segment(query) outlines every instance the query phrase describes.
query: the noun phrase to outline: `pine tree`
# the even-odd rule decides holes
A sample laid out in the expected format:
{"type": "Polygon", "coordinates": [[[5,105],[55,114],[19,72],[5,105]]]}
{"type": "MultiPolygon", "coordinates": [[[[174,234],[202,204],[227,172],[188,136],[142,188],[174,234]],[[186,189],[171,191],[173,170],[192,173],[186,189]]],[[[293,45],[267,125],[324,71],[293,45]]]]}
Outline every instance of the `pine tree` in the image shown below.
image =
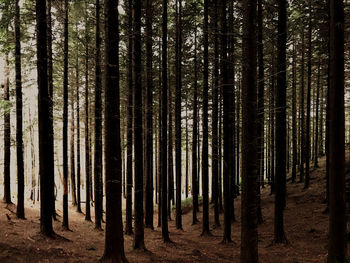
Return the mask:
{"type": "Polygon", "coordinates": [[[243,24],[242,77],[242,143],[242,195],[241,204],[242,208],[241,247],[241,263],[255,263],[259,262],[258,257],[258,220],[257,216],[258,200],[257,166],[258,162],[257,125],[257,114],[258,110],[257,105],[257,74],[256,70],[257,66],[256,15],[257,0],[245,0],[243,3],[243,24]]]}
{"type": "Polygon", "coordinates": [[[330,0],[330,67],[330,82],[329,115],[330,119],[329,130],[329,155],[330,159],[329,166],[330,178],[329,187],[330,191],[329,200],[330,217],[329,218],[329,237],[328,254],[327,263],[346,262],[347,252],[346,229],[346,222],[345,185],[345,125],[344,102],[344,9],[342,0],[330,0]]]}
{"type": "Polygon", "coordinates": [[[110,0],[105,0],[104,6],[105,36],[105,83],[105,131],[104,135],[105,143],[105,167],[106,189],[106,218],[105,247],[104,254],[101,260],[103,262],[128,262],[124,253],[124,243],[123,234],[121,194],[121,182],[122,177],[121,162],[120,122],[120,114],[119,75],[119,40],[118,1],[110,0]]]}
{"type": "Polygon", "coordinates": [[[19,0],[16,0],[15,7],[15,68],[16,90],[16,145],[17,167],[17,184],[18,188],[17,195],[18,193],[17,212],[17,217],[21,219],[25,219],[24,208],[24,171],[23,148],[23,110],[22,89],[21,56],[21,42],[20,38],[21,34],[20,29],[20,13],[19,0]]]}
{"type": "Polygon", "coordinates": [[[37,64],[38,86],[39,90],[38,95],[39,130],[39,163],[40,185],[40,232],[47,236],[53,236],[52,217],[52,196],[54,196],[54,189],[51,183],[53,164],[50,160],[53,160],[53,151],[49,148],[54,144],[49,140],[53,140],[53,137],[47,132],[51,124],[52,120],[48,114],[50,107],[50,100],[48,87],[47,68],[47,35],[46,0],[36,0],[36,17],[37,39],[37,64]]]}

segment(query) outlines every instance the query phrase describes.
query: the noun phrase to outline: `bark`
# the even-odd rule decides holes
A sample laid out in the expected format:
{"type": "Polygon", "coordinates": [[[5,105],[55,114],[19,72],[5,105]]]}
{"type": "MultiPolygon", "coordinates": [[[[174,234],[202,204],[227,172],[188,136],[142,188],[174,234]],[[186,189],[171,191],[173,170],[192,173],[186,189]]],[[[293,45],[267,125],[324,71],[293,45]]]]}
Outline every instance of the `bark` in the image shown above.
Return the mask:
{"type": "Polygon", "coordinates": [[[310,175],[310,144],[311,146],[310,138],[310,128],[311,122],[310,124],[311,112],[311,76],[312,64],[311,66],[312,60],[312,49],[311,51],[312,45],[312,34],[311,13],[311,1],[309,0],[309,5],[308,38],[308,61],[307,72],[308,70],[307,77],[308,81],[307,92],[307,107],[306,128],[306,140],[305,147],[306,145],[305,154],[305,178],[304,187],[305,189],[309,187],[310,175]]]}
{"type": "Polygon", "coordinates": [[[278,50],[277,59],[277,79],[276,102],[276,172],[275,185],[276,189],[275,200],[274,236],[274,243],[281,243],[286,242],[286,239],[284,231],[284,219],[283,214],[285,205],[286,187],[285,185],[286,181],[286,91],[287,87],[286,80],[286,49],[287,33],[286,29],[287,19],[287,4],[286,0],[280,0],[278,7],[278,33],[277,46],[278,50]]]}
{"type": "Polygon", "coordinates": [[[63,108],[63,220],[62,224],[65,229],[69,230],[68,215],[68,0],[65,0],[64,5],[64,64],[64,68],[63,91],[64,103],[63,108]]]}
{"type": "Polygon", "coordinates": [[[54,138],[46,131],[48,131],[52,121],[47,113],[50,109],[50,99],[48,87],[47,68],[47,28],[46,5],[46,0],[36,0],[36,18],[37,40],[37,64],[38,86],[39,90],[38,95],[39,133],[39,164],[40,186],[40,196],[41,200],[40,205],[40,232],[47,236],[53,236],[52,217],[52,197],[54,194],[54,189],[51,183],[50,177],[54,177],[51,171],[53,170],[53,150],[49,148],[54,144],[49,142],[54,138]]]}
{"type": "Polygon", "coordinates": [[[304,75],[305,71],[304,66],[305,68],[305,61],[304,63],[305,57],[305,43],[304,29],[302,29],[302,37],[301,35],[302,41],[302,45],[301,66],[301,77],[300,98],[300,103],[301,119],[300,118],[301,125],[300,123],[301,129],[301,141],[300,146],[301,144],[300,151],[301,151],[300,156],[300,169],[299,167],[300,173],[300,177],[299,181],[300,183],[304,181],[304,172],[305,152],[305,108],[304,104],[305,98],[305,86],[304,75]]]}
{"type": "Polygon", "coordinates": [[[235,69],[234,62],[235,64],[234,49],[234,23],[233,12],[234,14],[233,6],[233,2],[234,1],[230,0],[228,8],[228,29],[226,29],[228,33],[227,44],[228,57],[227,74],[227,81],[228,87],[230,94],[231,101],[228,105],[228,110],[229,118],[228,127],[230,134],[230,138],[227,143],[231,146],[228,153],[229,159],[226,159],[229,170],[230,199],[230,217],[232,222],[235,221],[234,200],[237,195],[238,190],[236,186],[236,177],[234,161],[235,131],[234,133],[235,121],[235,98],[234,94],[235,84],[235,69]]]}
{"type": "Polygon", "coordinates": [[[191,187],[192,193],[192,206],[193,210],[192,215],[192,225],[196,224],[198,221],[197,217],[198,199],[197,176],[198,172],[197,165],[198,164],[197,159],[198,154],[197,153],[197,139],[198,139],[197,135],[198,131],[197,127],[198,118],[197,120],[198,114],[198,84],[197,61],[197,30],[195,29],[194,52],[194,79],[193,112],[193,116],[192,147],[192,189],[191,187]]]}
{"type": "Polygon", "coordinates": [[[79,74],[79,69],[78,58],[77,56],[76,71],[76,112],[77,118],[76,122],[77,136],[77,183],[77,211],[81,213],[81,185],[81,169],[80,164],[81,166],[80,153],[80,92],[79,87],[80,89],[79,74]]]}
{"type": "Polygon", "coordinates": [[[90,139],[89,124],[90,126],[89,119],[89,32],[88,27],[87,12],[88,6],[86,6],[85,31],[85,88],[85,124],[84,122],[85,128],[85,171],[85,182],[86,198],[86,202],[85,220],[91,221],[90,199],[91,185],[91,180],[90,182],[91,175],[90,162],[91,164],[90,153],[90,139]]]}
{"type": "Polygon", "coordinates": [[[175,105],[175,149],[176,183],[176,229],[182,229],[182,221],[181,198],[181,172],[182,168],[181,161],[181,149],[182,151],[181,142],[182,138],[181,137],[182,130],[181,129],[181,112],[182,72],[182,0],[177,0],[176,15],[177,13],[176,20],[176,79],[175,105]]]}
{"type": "Polygon", "coordinates": [[[132,168],[133,148],[132,143],[133,145],[133,82],[132,78],[133,70],[132,63],[133,42],[132,27],[133,23],[132,8],[132,0],[128,0],[128,36],[128,69],[127,73],[128,89],[128,99],[127,128],[127,170],[126,209],[126,221],[125,234],[130,236],[133,232],[132,225],[132,197],[133,175],[132,168]]]}
{"type": "Polygon", "coordinates": [[[121,183],[122,176],[121,163],[120,125],[120,108],[119,81],[119,40],[118,17],[118,1],[109,0],[105,0],[105,13],[104,17],[105,25],[105,106],[105,131],[104,135],[105,141],[105,167],[106,189],[106,221],[105,244],[104,254],[101,261],[104,262],[128,262],[124,253],[124,241],[123,237],[121,183]]]}
{"type": "Polygon", "coordinates": [[[209,40],[208,31],[208,13],[209,5],[208,0],[204,0],[204,21],[203,30],[204,38],[203,42],[204,48],[204,57],[203,80],[203,117],[202,121],[203,129],[202,155],[202,188],[203,202],[202,235],[210,235],[209,224],[209,190],[208,183],[209,185],[208,170],[208,158],[209,160],[208,153],[208,91],[209,87],[208,78],[209,74],[208,45],[209,47],[208,38],[209,40]]]}
{"type": "Polygon", "coordinates": [[[328,256],[327,263],[341,262],[342,263],[347,261],[346,220],[345,185],[345,124],[344,101],[344,12],[343,1],[330,0],[330,82],[329,115],[330,119],[329,128],[329,169],[330,175],[329,180],[329,207],[330,211],[329,224],[329,235],[328,256]]]}
{"type": "MultiPolygon", "coordinates": [[[[49,100],[49,109],[51,121],[50,122],[49,133],[51,137],[52,135],[52,140],[49,141],[51,145],[49,150],[53,152],[48,154],[52,158],[51,162],[52,164],[51,173],[54,175],[50,178],[51,186],[54,190],[55,184],[55,180],[54,172],[55,174],[54,163],[54,135],[53,118],[54,120],[53,111],[53,65],[52,42],[52,19],[51,10],[52,0],[46,0],[47,6],[47,43],[48,61],[47,59],[48,65],[48,78],[49,100]]],[[[54,220],[56,220],[55,197],[54,191],[53,190],[52,203],[52,215],[54,220]]]]}
{"type": "Polygon", "coordinates": [[[71,185],[72,205],[75,206],[77,205],[76,196],[76,183],[75,164],[75,116],[74,111],[75,113],[74,106],[74,91],[72,88],[71,97],[71,119],[70,146],[70,171],[71,185]]]}
{"type": "Polygon", "coordinates": [[[231,201],[232,201],[231,197],[230,176],[232,172],[232,164],[231,155],[233,147],[232,142],[232,122],[230,109],[230,105],[232,105],[234,91],[229,83],[228,73],[227,58],[227,25],[226,20],[227,12],[226,14],[227,0],[222,0],[221,3],[221,55],[220,63],[223,92],[223,156],[224,160],[223,171],[224,211],[224,225],[223,242],[225,243],[232,242],[231,237],[231,201]]]}
{"type": "Polygon", "coordinates": [[[162,7],[163,10],[162,15],[162,101],[161,105],[162,109],[162,113],[161,130],[162,130],[161,139],[160,153],[161,159],[161,179],[162,185],[161,189],[162,193],[161,198],[163,200],[161,208],[162,217],[161,215],[162,225],[162,236],[164,242],[170,242],[167,217],[168,211],[168,202],[166,202],[168,194],[167,191],[167,159],[166,155],[167,149],[167,110],[168,106],[167,95],[168,88],[167,63],[167,42],[168,30],[167,25],[168,23],[167,0],[162,0],[162,7]]]}
{"type": "Polygon", "coordinates": [[[315,104],[316,109],[315,128],[315,132],[314,153],[314,167],[317,168],[319,167],[318,163],[319,151],[319,133],[318,135],[319,129],[319,109],[320,91],[320,63],[319,61],[318,70],[317,80],[316,97],[316,106],[315,104]]]}
{"type": "Polygon", "coordinates": [[[146,49],[147,57],[146,61],[147,91],[147,105],[146,128],[146,168],[145,167],[146,174],[145,176],[146,180],[145,211],[145,227],[153,229],[153,71],[153,47],[152,49],[153,41],[152,39],[153,35],[152,25],[153,21],[153,14],[152,1],[148,0],[146,2],[147,7],[146,12],[146,49]]]}
{"type": "Polygon", "coordinates": [[[142,91],[141,44],[141,0],[134,0],[133,5],[133,55],[133,70],[134,92],[134,144],[135,154],[134,175],[135,185],[134,198],[135,228],[135,233],[133,243],[133,249],[145,249],[144,240],[144,223],[143,200],[143,137],[143,133],[142,129],[143,125],[142,91]]]}
{"type": "Polygon", "coordinates": [[[262,0],[258,0],[258,47],[258,106],[257,104],[258,110],[258,116],[257,114],[258,119],[257,123],[258,143],[258,165],[257,169],[258,183],[258,222],[259,224],[263,223],[262,213],[261,208],[261,195],[260,186],[264,184],[264,70],[263,37],[263,5],[262,0]]]}
{"type": "Polygon", "coordinates": [[[214,216],[215,226],[220,226],[219,213],[218,193],[219,191],[218,181],[219,173],[219,167],[218,146],[218,111],[219,89],[219,57],[218,24],[218,3],[216,0],[213,7],[214,9],[213,19],[214,22],[212,35],[214,33],[214,80],[212,96],[213,100],[212,105],[212,201],[214,205],[214,216]]]}
{"type": "Polygon", "coordinates": [[[293,38],[293,51],[292,72],[292,149],[293,153],[292,166],[292,182],[293,184],[296,180],[297,167],[297,151],[298,147],[297,142],[297,136],[296,109],[296,57],[295,42],[293,38]]]}
{"type": "Polygon", "coordinates": [[[256,13],[257,1],[247,0],[243,2],[243,40],[242,61],[246,61],[242,65],[242,124],[242,193],[242,222],[241,235],[242,239],[241,244],[241,263],[255,263],[259,262],[258,255],[258,225],[257,210],[258,206],[257,159],[258,155],[257,140],[257,114],[258,110],[257,105],[257,74],[256,70],[257,66],[256,19],[256,13]]]}
{"type": "MultiPolygon", "coordinates": [[[[7,109],[4,115],[4,202],[8,204],[12,204],[11,198],[10,175],[11,150],[11,132],[10,113],[10,109],[7,109]]],[[[9,103],[10,99],[10,95],[9,72],[9,60],[8,55],[7,53],[6,57],[4,70],[5,74],[4,92],[3,96],[5,101],[9,103]]]]}
{"type": "Polygon", "coordinates": [[[25,219],[24,208],[24,171],[23,148],[23,113],[22,88],[21,65],[21,60],[20,23],[20,13],[19,0],[16,0],[15,9],[15,69],[16,91],[16,145],[17,167],[17,183],[18,189],[17,193],[18,197],[17,202],[17,217],[21,219],[25,219]]]}
{"type": "Polygon", "coordinates": [[[271,177],[270,181],[271,189],[270,194],[273,194],[275,191],[275,139],[275,112],[275,67],[275,48],[273,45],[272,50],[273,48],[272,53],[271,73],[272,71],[271,78],[271,84],[270,105],[270,109],[271,117],[270,121],[271,125],[271,137],[270,135],[271,141],[271,157],[270,161],[271,165],[271,177]]]}
{"type": "Polygon", "coordinates": [[[94,159],[94,180],[95,202],[95,229],[101,229],[102,213],[103,194],[102,181],[102,102],[102,98],[101,62],[101,57],[100,50],[101,46],[100,25],[100,1],[96,0],[96,40],[95,67],[95,124],[94,159]]]}

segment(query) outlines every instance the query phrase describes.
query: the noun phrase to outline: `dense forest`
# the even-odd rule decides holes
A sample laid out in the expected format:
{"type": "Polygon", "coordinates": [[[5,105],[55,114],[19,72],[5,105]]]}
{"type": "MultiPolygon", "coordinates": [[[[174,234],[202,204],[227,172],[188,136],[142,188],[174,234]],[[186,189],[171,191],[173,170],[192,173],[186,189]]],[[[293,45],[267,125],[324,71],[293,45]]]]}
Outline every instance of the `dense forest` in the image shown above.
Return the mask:
{"type": "Polygon", "coordinates": [[[350,3],[346,0],[152,0],[0,0],[0,172],[0,194],[3,198],[0,208],[0,262],[239,262],[243,263],[272,262],[313,262],[342,263],[349,262],[347,251],[350,233],[347,227],[350,209],[350,3]]]}

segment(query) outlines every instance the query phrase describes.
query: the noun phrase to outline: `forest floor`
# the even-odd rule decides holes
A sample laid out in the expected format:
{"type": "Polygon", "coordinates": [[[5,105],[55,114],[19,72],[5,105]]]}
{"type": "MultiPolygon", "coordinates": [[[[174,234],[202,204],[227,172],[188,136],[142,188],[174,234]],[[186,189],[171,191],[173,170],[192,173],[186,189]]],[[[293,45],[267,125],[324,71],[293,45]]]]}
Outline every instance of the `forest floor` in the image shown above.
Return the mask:
{"type": "MultiPolygon", "coordinates": [[[[285,231],[289,244],[273,245],[274,197],[269,194],[270,189],[267,185],[262,191],[262,211],[265,222],[259,226],[259,252],[260,262],[267,263],[318,263],[326,261],[327,249],[328,215],[324,214],[325,207],[323,203],[325,195],[325,158],[321,158],[320,163],[320,168],[311,171],[310,189],[304,190],[302,184],[291,184],[289,180],[287,184],[288,193],[285,214],[285,231]]],[[[39,234],[39,205],[28,204],[26,208],[26,220],[18,220],[14,214],[15,208],[14,204],[8,207],[2,203],[0,207],[0,262],[97,262],[103,253],[104,243],[104,231],[94,230],[94,223],[84,221],[84,215],[76,212],[75,207],[70,207],[69,219],[71,231],[63,231],[60,221],[54,223],[55,232],[65,238],[51,239],[45,238],[39,234]]],[[[232,226],[232,238],[234,242],[230,244],[221,244],[223,230],[223,226],[213,229],[213,209],[210,210],[210,217],[212,236],[208,237],[201,237],[201,223],[192,226],[192,215],[191,211],[183,215],[183,231],[175,229],[175,220],[169,222],[170,236],[174,244],[164,244],[161,237],[161,229],[156,227],[154,231],[145,229],[145,243],[148,251],[132,251],[132,236],[125,236],[125,251],[129,262],[239,262],[240,246],[240,197],[235,202],[235,210],[237,221],[232,226]]],[[[61,206],[57,203],[57,212],[61,215],[61,206]]],[[[154,217],[155,226],[157,223],[157,213],[154,217]]],[[[197,216],[201,222],[201,211],[197,216]]],[[[223,224],[223,215],[219,216],[223,224]]]]}

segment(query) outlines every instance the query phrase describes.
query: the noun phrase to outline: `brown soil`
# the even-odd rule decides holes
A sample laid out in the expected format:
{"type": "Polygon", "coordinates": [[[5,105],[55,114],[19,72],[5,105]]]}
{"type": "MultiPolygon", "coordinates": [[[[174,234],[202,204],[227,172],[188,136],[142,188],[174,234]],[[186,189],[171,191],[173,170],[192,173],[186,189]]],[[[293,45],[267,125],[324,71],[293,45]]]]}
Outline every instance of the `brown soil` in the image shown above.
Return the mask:
{"type": "MultiPolygon", "coordinates": [[[[274,196],[269,196],[269,186],[262,190],[262,202],[264,222],[259,228],[259,252],[260,262],[269,263],[298,263],[325,262],[327,253],[328,215],[322,214],[326,207],[323,203],[325,195],[325,159],[320,159],[320,168],[311,173],[312,178],[309,190],[303,190],[303,184],[292,184],[288,182],[288,189],[287,206],[285,213],[285,231],[289,244],[272,245],[273,234],[274,196]]],[[[8,206],[0,204],[0,229],[1,233],[0,246],[0,262],[97,262],[103,253],[104,241],[104,232],[95,230],[93,223],[84,221],[84,216],[76,212],[74,207],[70,207],[70,227],[72,231],[63,231],[60,222],[54,222],[54,230],[62,238],[50,239],[44,237],[39,234],[39,209],[37,205],[27,204],[26,213],[27,220],[18,220],[13,212],[16,209],[14,205],[8,206]]],[[[145,243],[148,251],[132,251],[132,236],[125,236],[125,248],[127,259],[132,262],[239,262],[240,246],[240,197],[235,201],[237,220],[232,227],[233,244],[221,244],[223,227],[212,229],[212,237],[201,237],[201,223],[192,226],[192,212],[186,213],[183,217],[183,231],[176,230],[174,221],[169,222],[170,237],[175,244],[163,244],[161,236],[161,229],[156,227],[154,231],[145,229],[145,243]]],[[[61,214],[61,204],[57,204],[59,214],[61,214]]],[[[155,214],[154,221],[156,226],[158,216],[155,214]]],[[[213,222],[213,217],[211,213],[211,222],[213,222]]],[[[201,212],[198,217],[201,221],[201,212]]]]}

